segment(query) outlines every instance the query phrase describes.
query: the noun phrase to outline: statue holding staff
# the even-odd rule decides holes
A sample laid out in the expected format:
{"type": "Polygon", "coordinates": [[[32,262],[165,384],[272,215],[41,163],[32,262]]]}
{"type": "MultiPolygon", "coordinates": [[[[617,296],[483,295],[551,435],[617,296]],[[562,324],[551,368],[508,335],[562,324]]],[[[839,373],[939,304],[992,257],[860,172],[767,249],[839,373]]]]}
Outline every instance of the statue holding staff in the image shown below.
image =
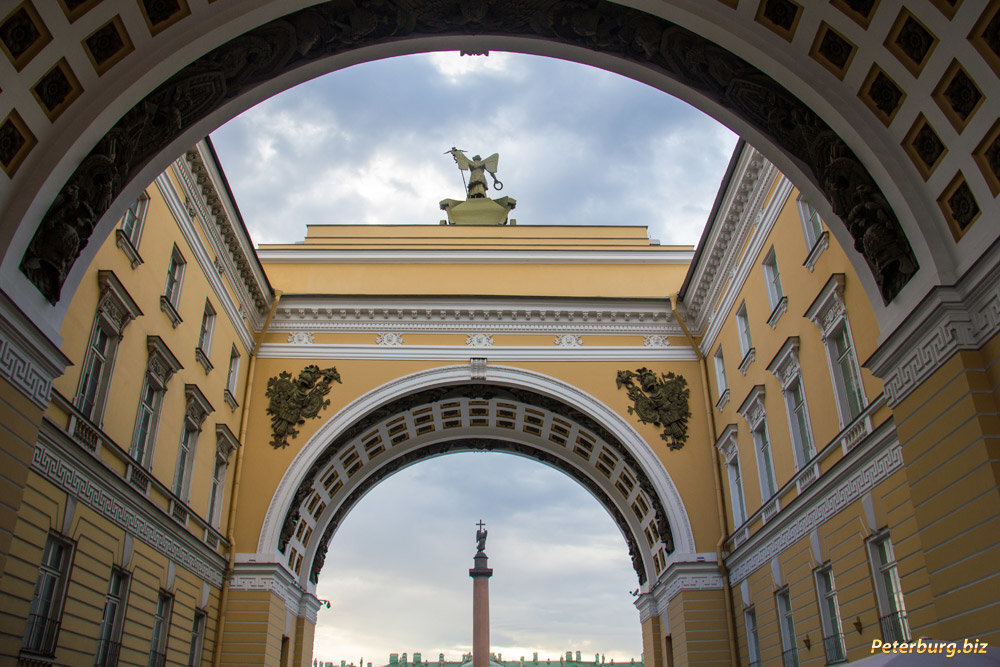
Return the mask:
{"type": "Polygon", "coordinates": [[[494,189],[498,191],[503,188],[503,183],[496,178],[499,155],[495,153],[484,159],[475,154],[471,159],[466,156],[463,150],[453,147],[447,152],[452,155],[460,170],[470,172],[467,188],[467,199],[486,198],[486,193],[488,189],[488,185],[485,175],[488,171],[493,181],[494,189]]]}

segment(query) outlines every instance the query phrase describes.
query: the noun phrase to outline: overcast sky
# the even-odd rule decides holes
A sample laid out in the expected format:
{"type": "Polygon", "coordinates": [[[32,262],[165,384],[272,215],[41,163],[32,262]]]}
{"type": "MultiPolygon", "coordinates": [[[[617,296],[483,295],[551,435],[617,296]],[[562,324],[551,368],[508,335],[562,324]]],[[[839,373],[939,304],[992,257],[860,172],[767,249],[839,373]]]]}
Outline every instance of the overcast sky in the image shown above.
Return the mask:
{"type": "MultiPolygon", "coordinates": [[[[464,197],[462,178],[447,150],[453,146],[484,156],[498,152],[502,193],[517,199],[517,224],[624,224],[648,226],[650,237],[669,245],[697,243],[737,138],[714,120],[664,93],[602,70],[545,58],[493,52],[487,57],[461,57],[456,53],[426,54],[363,64],[319,78],[265,101],[211,135],[253,240],[258,244],[302,241],[307,223],[438,224],[440,199],[464,197]]],[[[587,492],[566,477],[535,462],[499,454],[457,454],[418,464],[386,480],[361,501],[334,536],[318,588],[319,597],[331,600],[333,610],[320,612],[313,655],[322,660],[385,664],[391,652],[457,659],[471,648],[471,568],[476,520],[486,520],[490,534],[492,648],[509,659],[532,654],[553,658],[568,650],[620,660],[641,655],[640,623],[629,592],[638,586],[623,539],[608,515],[587,492]]]]}

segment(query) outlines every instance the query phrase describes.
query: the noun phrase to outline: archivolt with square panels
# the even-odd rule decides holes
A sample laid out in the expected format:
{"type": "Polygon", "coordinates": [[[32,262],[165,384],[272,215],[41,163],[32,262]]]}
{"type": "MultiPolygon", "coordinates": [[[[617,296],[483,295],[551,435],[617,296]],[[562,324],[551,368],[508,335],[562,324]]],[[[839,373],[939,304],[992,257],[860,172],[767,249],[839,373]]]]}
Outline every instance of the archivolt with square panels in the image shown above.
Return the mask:
{"type": "MultiPolygon", "coordinates": [[[[471,379],[468,365],[421,373],[423,387],[382,401],[360,399],[345,410],[311,439],[290,467],[272,501],[258,547],[258,555],[275,554],[304,587],[317,581],[330,540],[347,514],[368,491],[396,471],[425,459],[456,452],[481,451],[505,452],[530,458],[564,472],[588,490],[607,510],[625,537],[640,586],[662,575],[673,552],[691,553],[695,550],[686,514],[669,476],[650,448],[626,422],[606,407],[595,411],[597,401],[563,384],[561,395],[550,391],[561,382],[519,369],[489,367],[490,380],[471,379]]],[[[387,386],[373,393],[385,395],[393,390],[387,386]]]]}

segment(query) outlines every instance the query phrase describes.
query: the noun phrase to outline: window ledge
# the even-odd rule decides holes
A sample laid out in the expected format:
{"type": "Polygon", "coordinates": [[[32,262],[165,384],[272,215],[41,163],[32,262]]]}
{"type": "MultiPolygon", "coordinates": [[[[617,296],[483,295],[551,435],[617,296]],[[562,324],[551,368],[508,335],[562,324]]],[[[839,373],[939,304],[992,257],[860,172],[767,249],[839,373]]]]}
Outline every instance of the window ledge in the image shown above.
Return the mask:
{"type": "Polygon", "coordinates": [[[224,399],[231,409],[231,410],[235,410],[239,405],[236,399],[230,390],[228,388],[224,390],[224,399]]]}
{"type": "Polygon", "coordinates": [[[205,371],[206,375],[215,367],[211,363],[205,351],[200,347],[195,348],[195,357],[197,361],[201,364],[205,371]]]}
{"type": "Polygon", "coordinates": [[[775,306],[767,321],[771,328],[775,328],[780,318],[787,310],[787,296],[782,296],[781,298],[775,306]]]}
{"type": "Polygon", "coordinates": [[[750,347],[747,351],[742,360],[739,366],[740,372],[744,375],[746,375],[747,371],[752,363],[755,359],[755,347],[750,347]]]}
{"type": "Polygon", "coordinates": [[[829,246],[829,230],[824,230],[817,239],[803,264],[810,272],[813,272],[816,264],[819,258],[822,254],[829,246]]]}
{"type": "Polygon", "coordinates": [[[723,393],[720,396],[715,406],[720,412],[728,402],[730,398],[730,389],[727,387],[723,393]]]}
{"type": "Polygon", "coordinates": [[[171,322],[173,328],[183,321],[176,309],[175,305],[171,303],[167,296],[161,294],[160,299],[160,305],[161,311],[167,315],[171,322]]]}
{"type": "Polygon", "coordinates": [[[143,261],[136,248],[126,234],[119,228],[116,231],[116,246],[128,257],[132,269],[136,268],[143,263],[143,261]]]}

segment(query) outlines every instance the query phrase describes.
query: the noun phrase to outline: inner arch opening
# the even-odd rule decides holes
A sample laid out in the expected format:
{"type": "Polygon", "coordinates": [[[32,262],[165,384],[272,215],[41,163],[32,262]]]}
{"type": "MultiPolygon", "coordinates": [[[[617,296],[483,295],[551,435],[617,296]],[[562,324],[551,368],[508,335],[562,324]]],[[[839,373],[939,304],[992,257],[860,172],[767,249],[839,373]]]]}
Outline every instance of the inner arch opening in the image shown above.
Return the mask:
{"type": "Polygon", "coordinates": [[[630,591],[636,587],[624,540],[604,509],[580,485],[560,472],[521,457],[494,453],[455,453],[412,465],[386,479],[354,507],[333,539],[316,595],[332,602],[332,610],[319,613],[314,651],[317,659],[357,661],[360,656],[374,665],[384,664],[392,652],[422,652],[423,661],[436,662],[440,652],[453,661],[469,650],[471,639],[471,581],[467,575],[475,548],[475,523],[483,518],[490,533],[486,549],[495,573],[491,581],[492,650],[508,661],[524,655],[529,664],[536,650],[542,664],[572,649],[591,661],[598,652],[617,662],[640,657],[641,643],[630,591]]]}

